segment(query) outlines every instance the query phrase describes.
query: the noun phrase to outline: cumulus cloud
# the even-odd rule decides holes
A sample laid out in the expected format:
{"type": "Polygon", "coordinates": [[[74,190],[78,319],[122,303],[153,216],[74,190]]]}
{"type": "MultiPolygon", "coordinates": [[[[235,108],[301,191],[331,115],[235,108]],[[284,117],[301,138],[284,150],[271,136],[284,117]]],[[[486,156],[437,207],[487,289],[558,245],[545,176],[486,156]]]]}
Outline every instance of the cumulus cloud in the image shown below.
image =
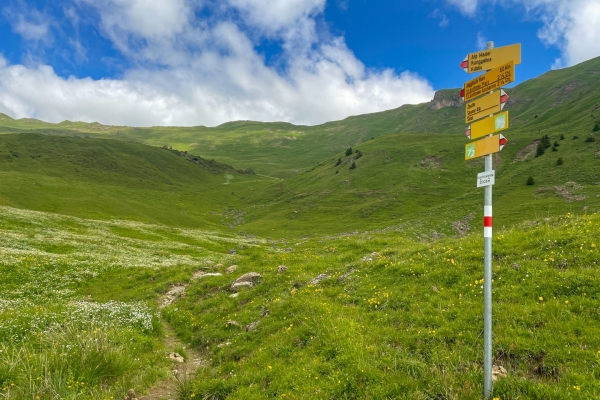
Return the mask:
{"type": "Polygon", "coordinates": [[[562,51],[562,56],[555,61],[554,67],[570,66],[600,55],[600,2],[596,0],[572,0],[568,1],[554,0],[519,0],[527,9],[531,13],[539,17],[545,25],[538,31],[538,36],[545,44],[556,46],[562,51]]]}
{"type": "MultiPolygon", "coordinates": [[[[555,61],[553,67],[558,68],[573,65],[600,55],[600,1],[596,0],[508,0],[499,4],[507,7],[523,7],[529,18],[540,21],[544,24],[538,32],[539,39],[546,45],[555,46],[561,50],[562,56],[555,61]]],[[[471,17],[475,15],[479,5],[484,3],[497,4],[496,0],[446,0],[447,4],[458,7],[463,14],[471,17]]]]}
{"type": "Polygon", "coordinates": [[[209,0],[71,0],[69,20],[92,22],[130,64],[119,79],[61,78],[50,65],[41,65],[30,68],[0,59],[0,111],[16,117],[33,117],[56,122],[66,119],[141,126],[158,125],[215,125],[232,120],[286,121],[303,124],[316,124],[352,115],[391,109],[406,103],[418,103],[430,100],[434,93],[429,83],[415,73],[368,69],[347,46],[343,37],[333,37],[315,22],[325,8],[325,0],[227,0],[216,2],[209,0]],[[271,65],[257,49],[262,40],[274,41],[281,49],[276,66],[271,65]]]}

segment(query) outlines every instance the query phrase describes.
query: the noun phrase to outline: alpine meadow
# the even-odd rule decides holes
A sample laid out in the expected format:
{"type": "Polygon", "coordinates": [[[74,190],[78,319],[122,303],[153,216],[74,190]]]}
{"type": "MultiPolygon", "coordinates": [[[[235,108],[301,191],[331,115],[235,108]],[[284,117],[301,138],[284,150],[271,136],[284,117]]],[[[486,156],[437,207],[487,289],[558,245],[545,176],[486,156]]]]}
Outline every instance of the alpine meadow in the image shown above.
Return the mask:
{"type": "MultiPolygon", "coordinates": [[[[215,127],[131,127],[67,121],[56,123],[0,116],[0,399],[134,399],[166,399],[403,399],[430,400],[479,399],[483,390],[483,189],[476,187],[476,175],[485,169],[481,158],[465,162],[465,106],[457,88],[437,91],[432,101],[310,126],[278,122],[231,121],[215,127]]],[[[494,155],[493,337],[494,399],[600,399],[600,71],[600,57],[566,68],[554,70],[505,90],[510,121],[507,145],[494,155]]]]}

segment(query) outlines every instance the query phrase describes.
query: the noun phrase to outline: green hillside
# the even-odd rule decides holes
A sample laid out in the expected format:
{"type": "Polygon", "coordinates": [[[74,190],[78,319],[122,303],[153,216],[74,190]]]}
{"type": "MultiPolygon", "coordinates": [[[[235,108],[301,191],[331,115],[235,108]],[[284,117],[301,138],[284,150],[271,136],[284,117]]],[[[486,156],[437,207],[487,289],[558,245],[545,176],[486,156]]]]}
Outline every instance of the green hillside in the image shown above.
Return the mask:
{"type": "MultiPolygon", "coordinates": [[[[286,123],[264,123],[248,121],[230,122],[214,128],[202,127],[164,127],[136,128],[83,123],[67,121],[57,124],[44,123],[37,120],[15,120],[0,114],[0,133],[33,132],[70,135],[80,134],[138,141],[156,146],[168,145],[207,158],[212,158],[239,168],[253,168],[257,173],[285,178],[307,170],[332,155],[373,138],[393,133],[413,132],[443,133],[460,135],[465,131],[464,107],[458,100],[458,89],[439,91],[432,102],[415,105],[405,105],[397,109],[376,113],[350,117],[342,120],[315,126],[297,126],[286,123]]],[[[554,133],[587,132],[600,118],[600,57],[572,67],[550,72],[506,90],[510,96],[508,107],[513,134],[514,130],[532,132],[547,130],[554,133]]]]}
{"type": "Polygon", "coordinates": [[[239,203],[241,195],[255,186],[264,185],[265,179],[251,174],[243,174],[226,165],[200,159],[196,162],[177,156],[176,152],[127,141],[32,134],[0,135],[0,204],[16,207],[100,219],[117,218],[156,222],[179,226],[208,227],[220,226],[228,218],[222,213],[239,203]],[[239,195],[232,195],[233,191],[238,191],[239,195]]]}

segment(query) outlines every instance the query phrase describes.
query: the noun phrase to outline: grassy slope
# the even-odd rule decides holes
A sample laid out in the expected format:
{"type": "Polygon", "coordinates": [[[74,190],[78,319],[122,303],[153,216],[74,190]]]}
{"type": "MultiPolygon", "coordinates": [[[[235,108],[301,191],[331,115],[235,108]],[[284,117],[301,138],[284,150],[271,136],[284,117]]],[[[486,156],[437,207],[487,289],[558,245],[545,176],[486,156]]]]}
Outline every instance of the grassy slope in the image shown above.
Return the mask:
{"type": "MultiPolygon", "coordinates": [[[[192,398],[237,399],[289,398],[294,399],[478,399],[482,391],[482,268],[481,263],[482,241],[479,234],[429,243],[416,242],[393,232],[366,232],[354,235],[322,236],[295,241],[268,241],[121,221],[100,222],[2,207],[0,211],[3,286],[0,290],[0,388],[3,398],[18,399],[59,395],[63,398],[98,399],[121,396],[131,385],[139,392],[171,369],[160,359],[165,350],[156,342],[160,329],[141,330],[142,318],[157,317],[156,300],[173,284],[189,284],[187,294],[161,313],[176,329],[182,339],[203,352],[207,363],[195,380],[181,380],[177,400],[192,398]],[[240,275],[252,271],[262,274],[262,282],[232,298],[229,284],[240,275]],[[235,274],[191,279],[196,270],[216,272],[233,263],[239,265],[235,274]],[[322,272],[331,276],[316,287],[307,283],[322,272]],[[235,257],[225,254],[232,245],[239,251],[235,257]],[[278,265],[289,267],[285,273],[277,273],[278,265]],[[258,321],[254,330],[246,331],[245,326],[258,321]]],[[[494,245],[494,363],[508,369],[508,377],[495,384],[494,396],[503,399],[587,399],[600,397],[600,321],[598,317],[600,216],[569,216],[537,220],[497,234],[494,245]]]]}
{"type": "Polygon", "coordinates": [[[165,223],[177,226],[214,227],[222,223],[224,210],[239,203],[240,196],[232,195],[232,190],[248,191],[255,185],[262,185],[262,178],[238,173],[231,169],[218,173],[208,171],[166,150],[137,143],[103,139],[79,138],[34,134],[0,135],[0,204],[98,219],[122,218],[165,223]]]}
{"type": "MultiPolygon", "coordinates": [[[[233,165],[237,168],[253,168],[259,173],[285,178],[311,168],[322,160],[351,146],[359,144],[372,138],[392,133],[407,132],[464,133],[464,108],[449,107],[431,111],[428,103],[416,105],[406,105],[394,110],[351,117],[342,120],[311,127],[293,125],[285,123],[262,123],[247,121],[230,122],[214,128],[200,127],[167,127],[133,128],[69,122],[50,124],[35,120],[14,120],[0,114],[0,132],[14,132],[33,131],[57,134],[84,134],[134,140],[157,146],[168,144],[176,148],[233,165]]],[[[550,72],[507,90],[511,98],[508,108],[511,114],[511,125],[520,131],[533,132],[544,130],[559,132],[585,131],[593,126],[593,121],[600,121],[600,92],[598,88],[600,65],[600,57],[572,67],[550,72]]],[[[457,93],[457,89],[441,91],[447,97],[457,93]]]]}

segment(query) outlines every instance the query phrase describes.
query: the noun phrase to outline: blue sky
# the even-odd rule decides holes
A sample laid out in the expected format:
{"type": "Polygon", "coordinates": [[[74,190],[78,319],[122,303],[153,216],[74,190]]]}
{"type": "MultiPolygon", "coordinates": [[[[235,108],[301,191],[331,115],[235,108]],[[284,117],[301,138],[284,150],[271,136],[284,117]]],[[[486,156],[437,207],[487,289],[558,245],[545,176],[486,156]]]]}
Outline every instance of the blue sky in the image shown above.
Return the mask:
{"type": "Polygon", "coordinates": [[[517,67],[517,83],[537,76],[553,68],[566,67],[600,55],[600,0],[417,0],[411,1],[367,0],[3,0],[0,11],[0,111],[16,118],[31,117],[53,122],[65,120],[99,121],[106,124],[143,126],[160,125],[215,125],[232,120],[286,121],[299,124],[316,124],[349,116],[395,108],[403,104],[429,101],[437,89],[458,87],[471,77],[458,67],[466,54],[483,48],[489,39],[497,46],[522,43],[522,64],[517,67]]]}

